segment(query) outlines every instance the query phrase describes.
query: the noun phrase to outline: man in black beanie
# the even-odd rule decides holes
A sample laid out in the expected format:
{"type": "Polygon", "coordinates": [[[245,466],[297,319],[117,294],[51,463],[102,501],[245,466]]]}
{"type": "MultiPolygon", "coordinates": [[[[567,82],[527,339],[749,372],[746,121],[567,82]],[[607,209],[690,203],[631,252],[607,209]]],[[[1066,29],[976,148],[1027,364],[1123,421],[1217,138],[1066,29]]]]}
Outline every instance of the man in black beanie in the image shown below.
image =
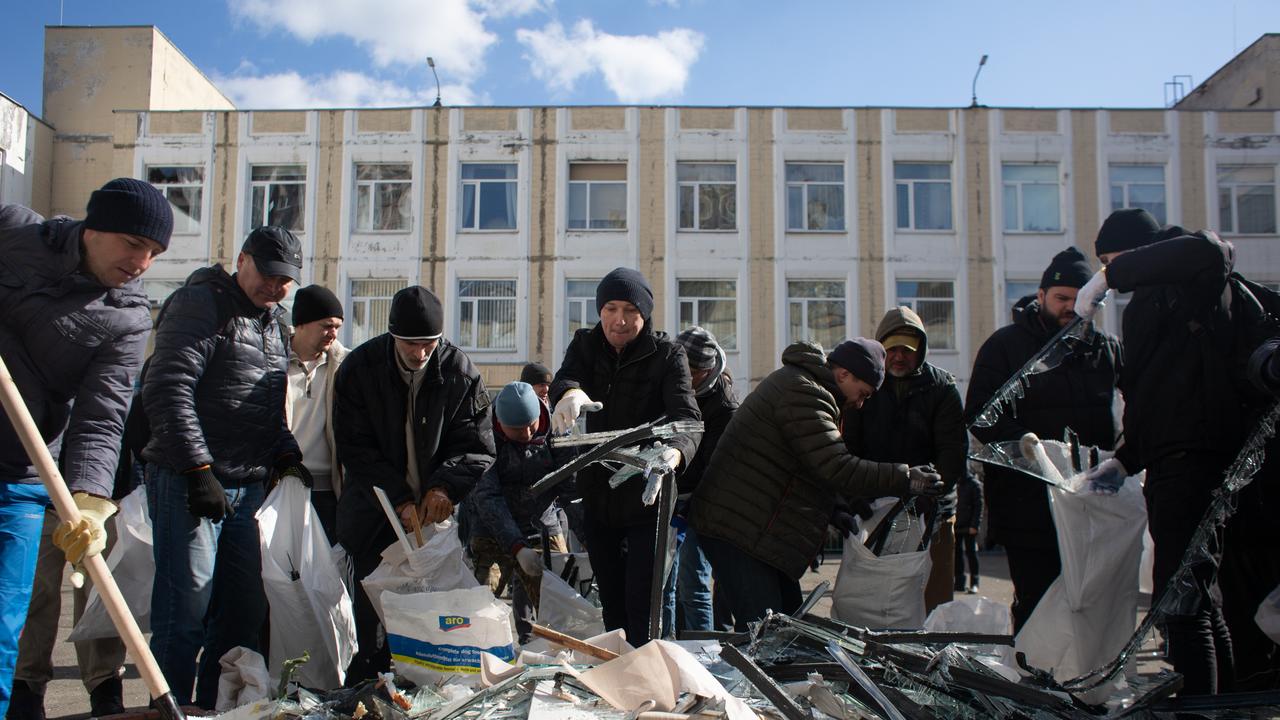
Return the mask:
{"type": "MultiPolygon", "coordinates": [[[[1190,232],[1174,225],[1161,229],[1143,211],[1124,208],[1107,217],[1099,233],[1095,249],[1104,266],[1080,293],[1092,301],[1110,290],[1133,292],[1122,319],[1126,363],[1119,381],[1124,397],[1124,442],[1114,457],[1088,472],[1095,487],[1118,488],[1117,479],[1144,471],[1149,530],[1154,544],[1153,599],[1166,592],[1229,464],[1240,450],[1266,404],[1244,378],[1249,348],[1243,346],[1256,329],[1237,298],[1237,284],[1229,278],[1234,268],[1234,247],[1212,231],[1190,232]]],[[[1194,695],[1233,691],[1235,680],[1233,632],[1257,633],[1248,607],[1237,622],[1223,616],[1232,596],[1229,580],[1275,587],[1276,576],[1274,516],[1265,512],[1264,478],[1256,478],[1238,500],[1244,510],[1227,525],[1224,557],[1223,528],[1216,527],[1190,579],[1194,592],[1163,627],[1170,663],[1185,678],[1181,693],[1194,695]],[[1256,513],[1250,529],[1249,512],[1256,513]],[[1257,564],[1242,573],[1237,569],[1257,564]]],[[[1237,656],[1253,667],[1274,646],[1262,640],[1262,651],[1237,656]]],[[[1096,307],[1091,301],[1082,314],[1092,313],[1096,307]]]]}
{"type": "Polygon", "coordinates": [[[712,565],[715,578],[730,605],[737,630],[746,631],[748,623],[759,621],[768,610],[793,613],[801,603],[799,579],[825,542],[827,525],[839,497],[850,498],[939,494],[944,488],[938,473],[923,467],[909,468],[906,464],[873,462],[850,455],[840,433],[841,415],[860,407],[884,382],[884,346],[865,337],[844,341],[825,357],[820,345],[804,341],[791,344],[782,354],[782,367],[764,378],[732,417],[691,500],[690,523],[712,565]]]}
{"type": "MultiPolygon", "coordinates": [[[[1108,450],[1115,448],[1118,428],[1113,406],[1122,359],[1118,340],[1090,325],[1083,331],[1083,341],[1059,367],[1031,376],[1024,395],[990,427],[972,427],[971,432],[983,443],[1017,440],[1030,431],[1045,439],[1061,439],[1067,427],[1076,433],[1082,443],[1108,450]]],[[[1015,633],[1021,629],[1048,588],[1061,572],[1056,533],[1045,483],[1009,469],[988,465],[983,469],[990,540],[1005,546],[1014,589],[1013,620],[1015,633]]],[[[1075,318],[1077,294],[1093,273],[1081,251],[1070,247],[1054,256],[1043,274],[1037,295],[1023,298],[1013,307],[1013,323],[997,330],[983,343],[976,356],[965,403],[966,421],[970,423],[992,395],[1061,329],[1075,318]]]]}
{"type": "MultiPolygon", "coordinates": [[[[353,559],[357,583],[378,567],[382,551],[398,539],[373,491],[376,486],[385,492],[405,528],[447,520],[496,457],[489,398],[477,367],[463,351],[443,337],[444,314],[441,302],[430,289],[414,285],[397,292],[391,303],[388,332],[373,338],[351,351],[337,373],[334,424],[338,455],[344,471],[337,523],[337,538],[353,559]]],[[[391,652],[374,608],[362,586],[355,593],[355,617],[359,648],[348,669],[346,683],[350,685],[390,669],[391,652]]]]}
{"type": "Polygon", "coordinates": [[[549,393],[550,385],[553,380],[553,374],[548,368],[541,364],[532,362],[525,365],[522,369],[519,380],[532,386],[539,400],[549,408],[549,393]]]}
{"type": "MultiPolygon", "coordinates": [[[[654,296],[643,274],[628,268],[616,268],[601,280],[595,293],[600,320],[594,327],[576,331],[549,393],[554,405],[551,428],[555,434],[569,431],[584,410],[596,410],[585,419],[588,432],[628,429],[663,417],[667,421],[700,419],[683,347],[652,327],[654,296]]],[[[656,548],[657,505],[645,506],[641,501],[644,480],[632,479],[612,490],[607,483],[611,472],[597,465],[578,473],[578,487],[583,497],[587,548],[598,585],[606,629],[625,628],[628,641],[637,646],[650,640],[650,595],[656,548]]],[[[698,448],[697,436],[683,434],[664,440],[668,447],[664,459],[670,467],[682,469],[698,448]]]]}
{"type": "MultiPolygon", "coordinates": [[[[111,499],[125,419],[151,327],[149,305],[139,278],[168,246],[173,224],[172,210],[164,196],[147,182],[119,177],[91,194],[84,222],[58,216],[48,221],[27,207],[0,204],[0,354],[55,458],[61,454],[63,475],[84,520],[77,526],[61,523],[51,539],[73,564],[102,551],[106,541],[104,522],[116,511],[111,499]]],[[[51,502],[9,419],[0,412],[0,487],[5,488],[0,503],[0,584],[6,589],[0,598],[0,716],[9,709],[12,690],[14,712],[24,717],[43,717],[43,686],[13,680],[19,635],[26,619],[44,518],[51,502]]],[[[95,710],[119,705],[120,681],[97,678],[106,688],[95,696],[95,710]]],[[[41,627],[29,632],[56,633],[56,628],[41,627]]]]}
{"type": "Polygon", "coordinates": [[[310,285],[296,292],[292,310],[293,333],[291,337],[285,410],[288,424],[306,459],[305,465],[312,476],[311,502],[330,541],[336,540],[336,517],[337,497],[341,494],[342,477],[333,434],[333,390],[336,374],[348,351],[336,338],[344,322],[343,306],[333,292],[321,285],[310,285]]]}

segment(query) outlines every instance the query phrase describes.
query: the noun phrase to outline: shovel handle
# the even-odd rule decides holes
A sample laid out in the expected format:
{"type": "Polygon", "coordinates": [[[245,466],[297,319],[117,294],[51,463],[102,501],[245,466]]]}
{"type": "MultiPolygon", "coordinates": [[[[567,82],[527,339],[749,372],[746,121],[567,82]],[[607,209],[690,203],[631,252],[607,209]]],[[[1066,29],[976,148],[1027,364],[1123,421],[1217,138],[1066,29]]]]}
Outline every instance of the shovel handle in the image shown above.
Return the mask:
{"type": "Polygon", "coordinates": [[[541,637],[561,646],[607,661],[620,657],[617,653],[537,624],[531,624],[532,634],[541,637]]]}
{"type": "MultiPolygon", "coordinates": [[[[129,653],[133,658],[156,706],[167,720],[182,720],[186,717],[178,705],[114,579],[101,554],[85,557],[83,563],[129,653]]],[[[65,522],[76,524],[82,519],[73,499],[28,410],[4,361],[0,357],[0,402],[34,466],[60,518],[65,522]]]]}

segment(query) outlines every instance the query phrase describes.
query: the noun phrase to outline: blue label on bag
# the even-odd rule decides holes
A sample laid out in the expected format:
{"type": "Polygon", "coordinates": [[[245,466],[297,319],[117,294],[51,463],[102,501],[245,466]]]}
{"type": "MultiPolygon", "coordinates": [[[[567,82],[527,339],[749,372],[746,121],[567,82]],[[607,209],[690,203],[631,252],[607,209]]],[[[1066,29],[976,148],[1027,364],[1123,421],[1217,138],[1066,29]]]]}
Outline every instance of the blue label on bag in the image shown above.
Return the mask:
{"type": "Polygon", "coordinates": [[[450,616],[446,615],[438,616],[439,628],[441,631],[448,632],[460,629],[469,628],[471,625],[468,617],[454,615],[450,616]]]}
{"type": "Polygon", "coordinates": [[[400,664],[409,664],[439,672],[474,674],[480,672],[480,653],[487,652],[507,662],[514,662],[515,650],[513,645],[508,645],[485,648],[478,647],[437,644],[389,632],[388,641],[393,660],[400,664]]]}

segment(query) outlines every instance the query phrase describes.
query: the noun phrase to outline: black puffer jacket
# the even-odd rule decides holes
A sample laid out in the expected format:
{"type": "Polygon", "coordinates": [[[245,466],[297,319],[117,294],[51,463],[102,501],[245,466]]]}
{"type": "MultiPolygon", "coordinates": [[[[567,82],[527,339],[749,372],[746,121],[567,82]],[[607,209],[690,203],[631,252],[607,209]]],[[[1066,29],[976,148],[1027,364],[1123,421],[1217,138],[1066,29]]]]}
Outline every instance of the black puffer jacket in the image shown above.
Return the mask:
{"type": "MultiPolygon", "coordinates": [[[[19,205],[0,206],[0,353],[53,457],[62,455],[63,475],[71,489],[111,498],[125,418],[151,326],[148,302],[138,279],[118,289],[106,289],[93,277],[80,271],[82,223],[62,217],[46,221],[35,212],[19,205]]],[[[0,411],[0,482],[39,483],[39,478],[6,415],[0,411]]]]}
{"type": "Polygon", "coordinates": [[[157,325],[155,347],[142,385],[142,397],[152,433],[142,457],[180,472],[208,464],[225,487],[264,481],[274,461],[285,453],[301,453],[286,423],[284,408],[288,351],[279,320],[285,311],[277,305],[268,310],[257,308],[219,264],[195,271],[166,301],[157,325]]]}
{"type": "MultiPolygon", "coordinates": [[[[603,402],[603,410],[586,414],[587,432],[597,432],[625,429],[666,417],[666,421],[702,419],[692,392],[689,370],[684,349],[661,332],[653,332],[647,320],[640,335],[623,349],[620,355],[609,346],[598,322],[594,328],[576,331],[549,391],[553,407],[567,390],[578,387],[594,401],[603,402]]],[[[652,525],[656,520],[657,504],[645,508],[640,499],[644,484],[643,479],[631,478],[616,489],[608,488],[610,471],[596,464],[578,473],[578,486],[589,522],[616,527],[639,524],[652,525]]],[[[665,441],[683,454],[686,466],[698,449],[697,435],[681,435],[665,441]]]]}
{"type": "Polygon", "coordinates": [[[966,473],[957,484],[957,505],[955,514],[957,531],[963,528],[980,528],[982,519],[984,502],[983,483],[971,473],[966,473]]]}
{"type": "Polygon", "coordinates": [[[909,308],[901,307],[890,311],[877,327],[876,338],[881,341],[905,329],[915,331],[922,339],[920,350],[920,365],[913,374],[900,378],[887,373],[883,384],[859,409],[846,411],[842,431],[850,451],[855,456],[880,462],[904,463],[910,465],[933,464],[948,487],[948,493],[939,500],[940,517],[950,517],[954,512],[956,499],[955,486],[966,470],[968,443],[959,391],[953,375],[926,362],[928,346],[927,335],[921,319],[909,308]]]}
{"type": "Polygon", "coordinates": [[[693,496],[690,522],[698,533],[729,542],[743,552],[798,579],[820,549],[838,495],[848,497],[883,497],[907,492],[907,465],[866,461],[849,454],[838,429],[842,398],[819,345],[800,341],[789,346],[782,355],[783,366],[766,377],[743,402],[728,425],[693,496]]]}
{"type": "MultiPolygon", "coordinates": [[[[339,369],[335,380],[334,431],[339,460],[344,468],[344,490],[339,501],[337,533],[340,542],[357,558],[380,552],[397,538],[372,489],[381,486],[394,507],[416,498],[407,480],[408,456],[406,441],[407,385],[397,369],[393,336],[383,333],[351,351],[339,369]]],[[[416,456],[422,492],[438,486],[444,489],[455,504],[462,502],[483,472],[492,464],[495,452],[489,398],[478,370],[467,355],[447,340],[442,338],[427,364],[415,406],[416,456]]]]}
{"type": "MultiPolygon", "coordinates": [[[[1066,427],[1076,432],[1082,443],[1110,450],[1116,446],[1117,430],[1113,402],[1123,359],[1118,340],[1091,327],[1086,348],[1071,354],[1059,367],[1030,377],[1030,385],[1014,408],[1006,409],[994,426],[987,428],[972,427],[972,434],[984,443],[1019,439],[1029,431],[1047,440],[1062,440],[1066,427]]],[[[1047,343],[1059,328],[1046,325],[1035,297],[1026,297],[1013,310],[1014,323],[999,329],[981,346],[976,357],[965,404],[966,421],[972,421],[995,391],[1047,343]]],[[[1028,547],[1057,547],[1045,484],[1017,472],[987,465],[984,469],[984,484],[991,534],[996,542],[1012,542],[1028,547]]]]}
{"type": "Polygon", "coordinates": [[[1248,430],[1240,383],[1233,377],[1231,323],[1226,311],[1229,305],[1228,277],[1234,265],[1234,249],[1210,231],[1175,237],[1127,252],[1113,259],[1106,271],[1109,286],[1119,292],[1134,291],[1123,315],[1125,365],[1119,380],[1125,399],[1124,421],[1125,441],[1116,456],[1131,474],[1175,453],[1190,452],[1220,455],[1228,459],[1239,449],[1248,430]]]}
{"type": "Polygon", "coordinates": [[[556,499],[565,507],[576,495],[572,477],[539,496],[530,492],[530,487],[547,474],[576,457],[579,446],[556,448],[547,444],[550,420],[548,409],[542,405],[542,417],[531,443],[519,443],[507,440],[495,422],[494,433],[497,449],[496,460],[482,475],[462,506],[461,513],[470,536],[495,539],[504,549],[514,552],[525,538],[538,535],[543,529],[542,516],[556,499]]]}
{"type": "Polygon", "coordinates": [[[681,494],[692,493],[704,475],[714,451],[739,404],[734,394],[732,377],[727,373],[721,373],[715,384],[703,394],[695,396],[704,424],[704,433],[699,443],[698,450],[694,457],[678,480],[678,489],[681,494]]]}

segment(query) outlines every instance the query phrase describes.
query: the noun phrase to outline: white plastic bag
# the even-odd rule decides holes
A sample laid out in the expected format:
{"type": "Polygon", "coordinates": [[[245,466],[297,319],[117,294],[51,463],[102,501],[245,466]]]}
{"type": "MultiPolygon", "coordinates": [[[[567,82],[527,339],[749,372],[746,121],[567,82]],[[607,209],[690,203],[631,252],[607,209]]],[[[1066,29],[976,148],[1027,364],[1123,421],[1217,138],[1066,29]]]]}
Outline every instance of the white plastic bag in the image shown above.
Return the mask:
{"type": "Polygon", "coordinates": [[[596,607],[584,598],[571,586],[552,572],[544,572],[541,577],[541,588],[537,613],[537,623],[580,639],[599,635],[605,632],[601,609],[596,607]]]}
{"type": "MultiPolygon", "coordinates": [[[[1089,492],[1083,473],[1074,473],[1064,444],[1050,441],[1043,444],[1051,461],[1058,467],[1070,490],[1049,486],[1050,504],[1055,524],[1062,570],[1059,578],[1052,583],[1017,636],[1015,646],[1033,667],[1052,671],[1057,680],[1073,678],[1097,668],[1116,656],[1135,629],[1139,586],[1139,573],[1146,522],[1146,508],[1139,477],[1129,477],[1115,495],[1095,495],[1089,492]]],[[[1102,453],[1103,460],[1111,453],[1102,453]]]]}
{"type": "Polygon", "coordinates": [[[362,580],[362,584],[375,610],[385,626],[386,618],[383,608],[383,593],[408,594],[472,588],[478,585],[473,573],[465,564],[456,521],[450,518],[440,523],[430,524],[422,528],[425,542],[423,546],[408,552],[399,540],[388,547],[382,552],[382,561],[376,569],[362,580]]]}
{"type": "MultiPolygon", "coordinates": [[[[152,528],[148,511],[145,485],[139,485],[133,492],[122,500],[115,518],[117,540],[105,561],[142,633],[148,633],[155,569],[152,528]]],[[[85,610],[69,637],[69,641],[91,640],[119,636],[96,589],[90,593],[85,610]]]]}
{"type": "Polygon", "coordinates": [[[407,594],[385,592],[382,597],[388,643],[397,673],[418,684],[433,684],[445,677],[461,675],[463,683],[474,684],[480,681],[481,653],[486,652],[510,663],[515,657],[515,638],[510,608],[495,598],[487,586],[478,586],[467,589],[407,594]]]}
{"type": "Polygon", "coordinates": [[[310,500],[310,490],[295,476],[284,476],[270,493],[256,515],[259,530],[263,583],[270,609],[270,676],[277,680],[284,661],[310,652],[310,660],[298,667],[294,677],[299,684],[312,689],[328,690],[341,686],[357,644],[352,602],[341,570],[310,500]]]}
{"type": "Polygon", "coordinates": [[[833,593],[832,618],[845,623],[873,629],[919,629],[925,619],[924,589],[931,569],[931,558],[928,549],[917,550],[924,531],[924,523],[917,521],[908,522],[904,513],[885,542],[883,555],[877,556],[863,544],[870,532],[879,525],[896,501],[873,503],[873,516],[865,525],[865,531],[846,538],[843,557],[833,593]]]}
{"type": "Polygon", "coordinates": [[[219,677],[215,711],[222,712],[269,698],[272,686],[263,655],[239,645],[227,651],[219,660],[221,671],[219,677]]]}
{"type": "Polygon", "coordinates": [[[1260,605],[1255,615],[1255,621],[1260,629],[1273,641],[1280,644],[1280,586],[1277,586],[1264,600],[1260,605]]]}

